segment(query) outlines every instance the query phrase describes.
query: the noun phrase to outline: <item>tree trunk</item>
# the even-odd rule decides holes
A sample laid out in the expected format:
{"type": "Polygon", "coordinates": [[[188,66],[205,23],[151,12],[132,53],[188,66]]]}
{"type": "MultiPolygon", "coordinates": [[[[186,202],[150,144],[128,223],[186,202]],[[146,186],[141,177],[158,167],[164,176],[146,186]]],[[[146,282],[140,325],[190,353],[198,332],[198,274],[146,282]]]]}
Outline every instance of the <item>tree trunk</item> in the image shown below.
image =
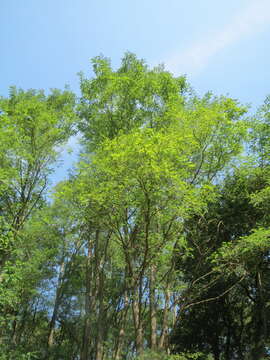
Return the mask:
{"type": "Polygon", "coordinates": [[[98,320],[97,327],[96,348],[96,359],[94,360],[102,360],[103,356],[103,352],[104,332],[105,323],[104,318],[105,318],[104,309],[103,295],[104,289],[103,278],[102,269],[99,278],[99,290],[98,294],[99,308],[98,320]]]}
{"type": "Polygon", "coordinates": [[[138,289],[135,288],[134,293],[134,297],[132,303],[133,317],[135,333],[135,337],[136,353],[138,354],[142,353],[143,349],[143,332],[142,325],[140,317],[140,309],[139,298],[138,289]]]}
{"type": "Polygon", "coordinates": [[[47,345],[49,348],[53,346],[54,340],[55,325],[58,315],[58,313],[60,306],[62,295],[62,282],[64,274],[65,264],[64,260],[63,258],[60,268],[59,276],[58,277],[57,288],[55,298],[53,313],[50,321],[49,328],[49,332],[47,341],[47,345]]]}
{"type": "Polygon", "coordinates": [[[129,304],[127,290],[125,290],[124,299],[124,303],[123,316],[120,322],[120,327],[115,350],[115,355],[114,360],[120,360],[122,357],[122,353],[124,344],[125,336],[125,331],[126,321],[128,310],[129,304]]]}
{"type": "Polygon", "coordinates": [[[87,259],[86,266],[86,281],[85,288],[86,286],[85,301],[85,318],[84,325],[83,338],[81,354],[81,360],[89,360],[90,343],[91,329],[91,324],[92,302],[91,285],[92,281],[92,270],[91,266],[92,256],[92,243],[90,239],[89,238],[88,245],[87,259]]]}
{"type": "Polygon", "coordinates": [[[150,346],[152,350],[156,350],[157,344],[157,324],[156,311],[155,286],[155,267],[156,266],[152,265],[150,271],[150,280],[149,284],[150,300],[150,346]]]}
{"type": "Polygon", "coordinates": [[[167,336],[168,332],[168,314],[170,298],[170,292],[167,287],[167,289],[165,291],[165,301],[163,313],[163,320],[161,334],[159,341],[159,346],[158,346],[161,350],[165,349],[166,345],[167,336]]]}
{"type": "Polygon", "coordinates": [[[114,359],[116,360],[120,360],[122,356],[122,350],[124,341],[125,331],[123,326],[121,326],[119,331],[118,340],[117,342],[115,355],[114,359]]]}

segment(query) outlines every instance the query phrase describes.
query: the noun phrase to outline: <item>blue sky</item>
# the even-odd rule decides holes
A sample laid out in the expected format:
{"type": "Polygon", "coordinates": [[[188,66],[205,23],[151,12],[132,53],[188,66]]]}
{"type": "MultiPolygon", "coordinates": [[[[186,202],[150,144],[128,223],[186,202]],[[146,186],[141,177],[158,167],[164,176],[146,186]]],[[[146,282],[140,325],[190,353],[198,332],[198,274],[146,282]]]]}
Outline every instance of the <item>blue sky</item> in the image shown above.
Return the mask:
{"type": "MultiPolygon", "coordinates": [[[[162,63],[176,75],[185,74],[193,87],[201,94],[209,90],[217,94],[227,94],[245,103],[251,103],[255,109],[262,103],[266,95],[270,93],[270,0],[230,0],[224,1],[206,0],[121,0],[0,0],[0,72],[1,76],[0,87],[0,95],[7,95],[9,86],[14,85],[24,88],[61,88],[68,83],[75,92],[79,93],[77,72],[83,71],[91,77],[90,58],[102,53],[112,59],[113,65],[117,66],[124,52],[128,50],[145,59],[151,65],[162,63]]],[[[61,177],[62,168],[58,172],[57,179],[61,177]]],[[[65,168],[70,164],[65,159],[65,168]]]]}

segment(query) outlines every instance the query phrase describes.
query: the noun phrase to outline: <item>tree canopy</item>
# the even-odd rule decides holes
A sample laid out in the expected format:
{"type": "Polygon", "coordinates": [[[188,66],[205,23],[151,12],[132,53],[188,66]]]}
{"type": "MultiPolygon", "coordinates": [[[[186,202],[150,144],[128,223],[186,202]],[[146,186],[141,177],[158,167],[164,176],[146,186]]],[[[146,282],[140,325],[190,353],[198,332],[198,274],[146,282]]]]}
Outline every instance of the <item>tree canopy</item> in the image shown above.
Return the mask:
{"type": "Polygon", "coordinates": [[[53,90],[48,95],[42,91],[11,88],[9,96],[0,100],[0,359],[59,359],[101,360],[142,359],[172,360],[199,359],[203,360],[266,359],[269,351],[269,244],[269,123],[269,98],[255,115],[247,117],[248,108],[228,96],[196,95],[184,76],[176,77],[161,66],[152,68],[133,54],[126,53],[118,69],[113,69],[109,59],[102,56],[92,59],[93,76],[89,78],[80,73],[81,94],[78,98],[69,90],[53,90]],[[61,149],[74,134],[81,139],[81,152],[69,178],[58,183],[53,192],[53,200],[47,199],[50,182],[61,149]]]}

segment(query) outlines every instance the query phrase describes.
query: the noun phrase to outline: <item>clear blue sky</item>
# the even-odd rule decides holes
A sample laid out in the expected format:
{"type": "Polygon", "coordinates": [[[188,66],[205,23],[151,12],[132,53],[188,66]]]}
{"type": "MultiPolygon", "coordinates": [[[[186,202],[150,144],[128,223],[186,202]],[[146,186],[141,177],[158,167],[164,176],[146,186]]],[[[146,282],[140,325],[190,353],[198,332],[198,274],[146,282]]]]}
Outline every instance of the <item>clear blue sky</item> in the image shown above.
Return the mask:
{"type": "Polygon", "coordinates": [[[77,72],[83,71],[91,76],[89,59],[101,53],[111,58],[113,64],[117,66],[124,52],[128,50],[145,59],[152,66],[163,62],[166,67],[177,75],[185,73],[193,87],[200,93],[210,90],[217,94],[228,94],[244,103],[252,103],[255,108],[262,103],[266,95],[270,93],[270,0],[230,0],[224,1],[208,0],[22,0],[0,0],[0,72],[1,76],[0,87],[0,95],[7,95],[9,86],[14,85],[24,88],[61,88],[68,83],[77,94],[79,90],[77,72]]]}

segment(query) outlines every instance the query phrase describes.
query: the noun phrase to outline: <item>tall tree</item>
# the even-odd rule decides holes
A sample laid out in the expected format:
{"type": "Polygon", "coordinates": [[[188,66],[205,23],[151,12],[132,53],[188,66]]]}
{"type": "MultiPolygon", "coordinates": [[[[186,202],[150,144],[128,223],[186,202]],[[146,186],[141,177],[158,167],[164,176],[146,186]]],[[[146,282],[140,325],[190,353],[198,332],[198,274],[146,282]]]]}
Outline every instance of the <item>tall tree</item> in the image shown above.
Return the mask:
{"type": "MultiPolygon", "coordinates": [[[[0,99],[0,131],[2,140],[1,147],[5,146],[1,152],[0,199],[1,229],[0,282],[1,290],[0,303],[1,319],[6,324],[2,328],[1,341],[4,342],[3,337],[8,340],[10,335],[6,321],[9,321],[9,314],[13,320],[14,334],[18,323],[15,317],[19,314],[20,292],[25,290],[20,286],[26,286],[24,275],[30,271],[25,270],[29,255],[26,250],[27,246],[27,239],[23,234],[24,228],[27,221],[36,209],[40,208],[44,202],[44,196],[48,186],[48,177],[56,160],[61,147],[67,140],[73,132],[74,122],[76,117],[74,112],[75,98],[73,94],[67,90],[63,91],[53,90],[48,96],[42,91],[31,90],[27,91],[18,90],[14,86],[10,91],[10,97],[0,99]]],[[[35,266],[34,262],[28,266],[35,266]]]]}
{"type": "MultiPolygon", "coordinates": [[[[98,231],[99,237],[102,232],[110,234],[109,246],[118,248],[125,278],[126,294],[133,319],[134,337],[133,344],[139,354],[147,344],[153,348],[158,344],[162,348],[166,347],[165,336],[170,326],[168,322],[168,312],[174,295],[172,291],[174,250],[185,252],[181,239],[184,220],[193,214],[204,209],[206,196],[212,196],[212,180],[216,175],[241,149],[241,143],[246,127],[240,118],[246,110],[230,98],[216,98],[209,94],[202,98],[187,95],[187,86],[183,78],[175,78],[161,67],[151,70],[133,55],[127,54],[123,59],[120,67],[117,71],[113,71],[108,60],[103,58],[94,59],[95,79],[88,80],[82,77],[81,83],[82,95],[80,108],[81,114],[81,129],[83,133],[86,156],[81,159],[76,182],[72,184],[85,208],[92,211],[90,226],[94,235],[98,231]],[[157,271],[155,277],[153,271],[156,263],[168,274],[164,276],[157,271]],[[146,330],[145,323],[146,316],[150,319],[151,327],[146,330]],[[98,214],[98,220],[93,223],[94,214],[98,214]],[[162,306],[160,301],[163,298],[167,299],[162,306]],[[150,293],[150,305],[146,300],[150,293]],[[159,333],[161,338],[157,339],[159,333]]],[[[91,251],[88,257],[98,257],[98,251],[91,251]]]]}

